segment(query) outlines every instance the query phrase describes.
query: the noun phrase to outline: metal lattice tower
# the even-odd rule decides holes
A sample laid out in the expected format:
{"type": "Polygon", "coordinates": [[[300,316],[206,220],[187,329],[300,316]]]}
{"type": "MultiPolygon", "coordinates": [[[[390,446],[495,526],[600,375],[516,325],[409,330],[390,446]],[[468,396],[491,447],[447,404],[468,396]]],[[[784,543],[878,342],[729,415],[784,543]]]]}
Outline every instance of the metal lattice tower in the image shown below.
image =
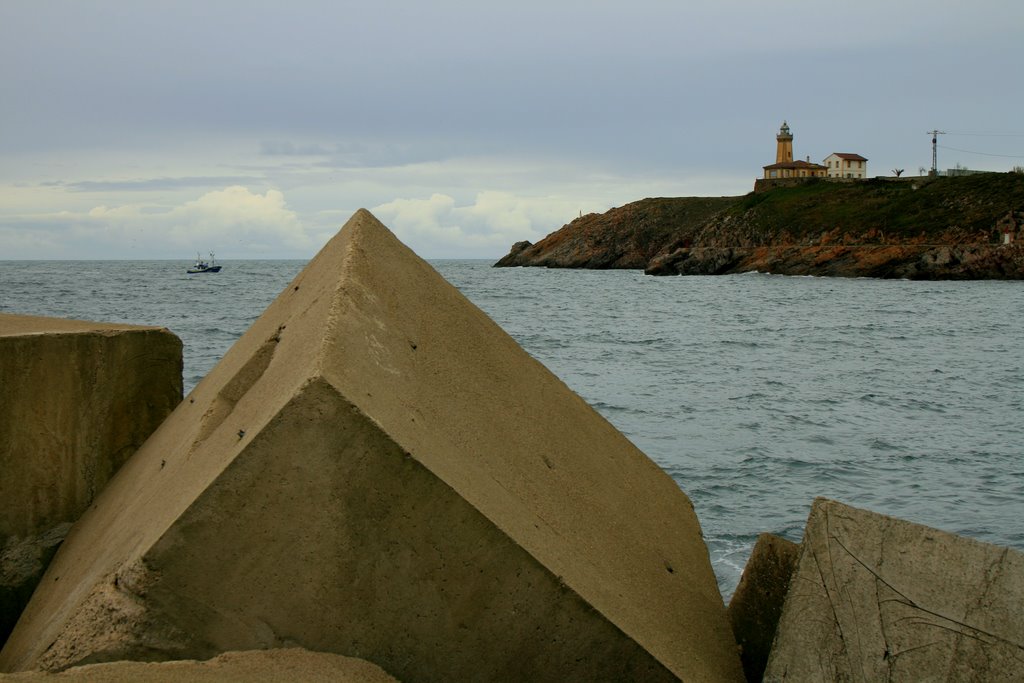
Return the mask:
{"type": "Polygon", "coordinates": [[[927,131],[928,134],[932,135],[932,166],[930,175],[935,176],[937,175],[937,136],[940,134],[944,134],[946,132],[937,130],[927,131]]]}

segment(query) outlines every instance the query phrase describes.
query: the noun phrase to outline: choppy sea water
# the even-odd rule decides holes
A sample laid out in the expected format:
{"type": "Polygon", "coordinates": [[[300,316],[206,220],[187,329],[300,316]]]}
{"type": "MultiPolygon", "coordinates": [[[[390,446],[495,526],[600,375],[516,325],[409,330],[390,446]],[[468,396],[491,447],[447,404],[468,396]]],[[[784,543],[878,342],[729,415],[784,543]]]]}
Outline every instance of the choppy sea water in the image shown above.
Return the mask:
{"type": "MultiPolygon", "coordinates": [[[[436,269],[670,474],[695,504],[724,597],[731,595],[758,533],[766,530],[799,542],[812,499],[822,496],[998,544],[1024,549],[1024,282],[923,282],[749,275],[654,278],[637,271],[594,271],[523,268],[493,269],[488,261],[434,261],[436,269]]],[[[165,326],[185,343],[185,391],[190,391],[305,264],[298,261],[226,261],[223,273],[187,276],[187,261],[92,262],[0,262],[0,311],[165,326]]]]}

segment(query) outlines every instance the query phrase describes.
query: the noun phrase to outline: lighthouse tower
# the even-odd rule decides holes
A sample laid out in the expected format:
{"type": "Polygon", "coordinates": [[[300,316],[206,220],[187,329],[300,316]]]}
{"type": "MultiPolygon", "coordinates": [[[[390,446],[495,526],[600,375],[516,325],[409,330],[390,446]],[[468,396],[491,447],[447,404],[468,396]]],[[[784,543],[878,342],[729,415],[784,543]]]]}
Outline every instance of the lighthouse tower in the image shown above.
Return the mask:
{"type": "Polygon", "coordinates": [[[793,137],[786,121],[784,121],[777,136],[777,155],[776,164],[791,162],[793,161],[793,137]]]}
{"type": "MultiPolygon", "coordinates": [[[[793,136],[787,123],[784,121],[777,135],[777,154],[775,163],[764,167],[764,180],[798,178],[821,178],[826,177],[828,170],[826,166],[810,162],[810,156],[805,160],[794,160],[793,145],[793,136]]],[[[766,189],[772,185],[763,183],[755,183],[755,191],[766,189]]]]}

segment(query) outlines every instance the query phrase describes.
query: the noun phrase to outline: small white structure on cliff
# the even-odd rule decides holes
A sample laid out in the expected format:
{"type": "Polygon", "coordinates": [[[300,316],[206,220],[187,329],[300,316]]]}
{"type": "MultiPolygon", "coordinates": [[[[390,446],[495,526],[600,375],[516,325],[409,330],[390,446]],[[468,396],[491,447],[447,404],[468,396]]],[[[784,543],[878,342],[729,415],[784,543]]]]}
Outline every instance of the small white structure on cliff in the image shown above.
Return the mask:
{"type": "Polygon", "coordinates": [[[1000,235],[1002,244],[1007,245],[1014,243],[1021,226],[1024,225],[1024,212],[1016,211],[1011,211],[996,222],[996,228],[1000,235]]]}
{"type": "Polygon", "coordinates": [[[833,153],[824,159],[824,164],[827,168],[827,177],[848,178],[863,179],[867,177],[867,159],[859,154],[851,153],[833,153]]]}

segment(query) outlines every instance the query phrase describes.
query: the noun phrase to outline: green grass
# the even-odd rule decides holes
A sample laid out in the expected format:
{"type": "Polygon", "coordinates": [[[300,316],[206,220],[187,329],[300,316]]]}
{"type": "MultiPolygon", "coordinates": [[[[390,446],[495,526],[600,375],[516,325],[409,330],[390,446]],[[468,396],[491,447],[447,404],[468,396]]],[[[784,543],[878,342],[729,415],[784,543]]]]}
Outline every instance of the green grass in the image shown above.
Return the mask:
{"type": "Polygon", "coordinates": [[[882,230],[892,237],[910,238],[921,235],[937,235],[953,228],[971,232],[994,231],[995,221],[1010,210],[1024,210],[1024,175],[1015,173],[994,173],[969,176],[901,181],[873,180],[851,183],[812,181],[793,187],[784,187],[742,197],[727,211],[743,220],[749,230],[760,228],[771,230],[783,228],[795,235],[838,229],[842,233],[862,233],[871,229],[882,230]]]}

